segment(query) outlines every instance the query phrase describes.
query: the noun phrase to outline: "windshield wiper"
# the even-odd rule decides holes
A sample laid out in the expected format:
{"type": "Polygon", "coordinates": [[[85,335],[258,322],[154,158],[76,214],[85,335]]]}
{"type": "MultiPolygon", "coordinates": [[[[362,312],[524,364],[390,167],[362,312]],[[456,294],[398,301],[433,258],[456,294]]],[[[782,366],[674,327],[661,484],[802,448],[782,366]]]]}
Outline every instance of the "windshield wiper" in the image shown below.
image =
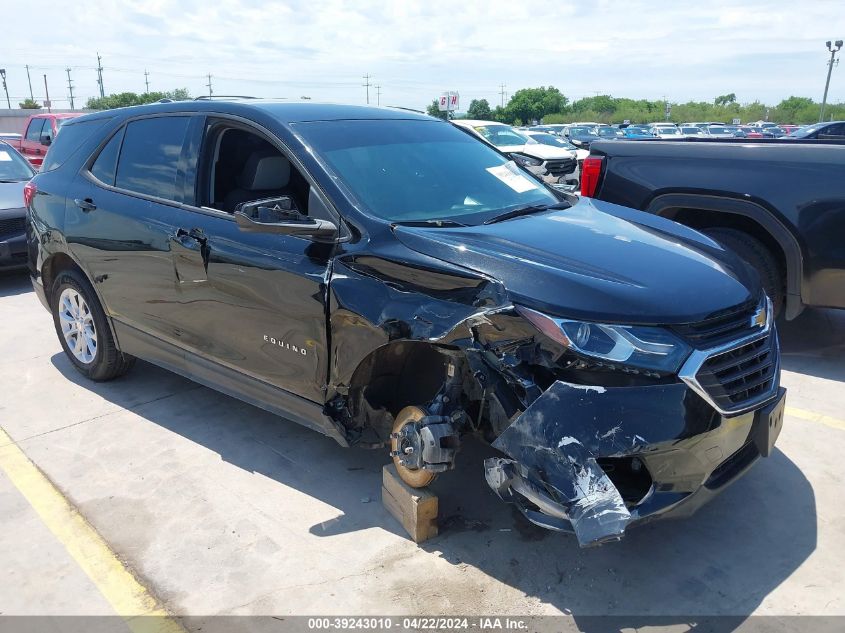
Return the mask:
{"type": "Polygon", "coordinates": [[[553,204],[536,204],[519,207],[498,215],[492,217],[484,221],[483,224],[487,225],[512,218],[531,214],[549,210],[569,208],[571,205],[567,202],[561,202],[553,204]]]}
{"type": "Polygon", "coordinates": [[[392,226],[401,225],[399,226],[433,227],[448,227],[452,228],[457,227],[465,227],[469,226],[449,219],[428,219],[425,220],[401,221],[393,222],[392,226]]]}

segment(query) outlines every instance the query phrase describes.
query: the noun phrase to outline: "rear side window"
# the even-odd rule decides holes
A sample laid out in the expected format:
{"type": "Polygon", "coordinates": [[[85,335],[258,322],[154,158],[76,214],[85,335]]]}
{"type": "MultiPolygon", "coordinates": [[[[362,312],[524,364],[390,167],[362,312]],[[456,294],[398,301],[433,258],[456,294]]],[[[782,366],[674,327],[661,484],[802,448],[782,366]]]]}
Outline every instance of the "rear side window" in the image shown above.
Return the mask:
{"type": "Polygon", "coordinates": [[[115,186],[134,192],[176,201],[180,201],[181,193],[177,191],[177,178],[181,153],[190,118],[186,116],[166,116],[133,121],[127,125],[117,168],[115,186]]]}
{"type": "Polygon", "coordinates": [[[90,169],[92,175],[100,181],[109,185],[114,186],[118,155],[120,149],[124,131],[122,127],[109,141],[103,148],[90,169]]]}
{"type": "Polygon", "coordinates": [[[31,141],[40,142],[41,131],[44,125],[45,119],[32,119],[27,129],[26,134],[26,139],[31,141]]]}
{"type": "Polygon", "coordinates": [[[101,128],[109,119],[95,119],[95,120],[67,123],[62,128],[61,134],[57,134],[44,159],[42,171],[50,171],[59,167],[79,149],[82,145],[93,133],[101,128]]]}

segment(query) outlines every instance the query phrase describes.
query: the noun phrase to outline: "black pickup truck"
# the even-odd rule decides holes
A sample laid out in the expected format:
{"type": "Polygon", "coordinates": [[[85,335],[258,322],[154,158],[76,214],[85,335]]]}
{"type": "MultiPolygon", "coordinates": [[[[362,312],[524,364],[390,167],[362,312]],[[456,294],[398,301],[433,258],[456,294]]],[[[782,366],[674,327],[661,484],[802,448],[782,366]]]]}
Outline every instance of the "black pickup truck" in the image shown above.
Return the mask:
{"type": "Polygon", "coordinates": [[[597,142],[591,146],[591,156],[585,160],[582,195],[646,211],[697,229],[741,256],[757,269],[777,312],[784,310],[786,319],[796,318],[806,306],[845,308],[845,144],[838,141],[773,140],[752,142],[739,140],[597,142]]]}

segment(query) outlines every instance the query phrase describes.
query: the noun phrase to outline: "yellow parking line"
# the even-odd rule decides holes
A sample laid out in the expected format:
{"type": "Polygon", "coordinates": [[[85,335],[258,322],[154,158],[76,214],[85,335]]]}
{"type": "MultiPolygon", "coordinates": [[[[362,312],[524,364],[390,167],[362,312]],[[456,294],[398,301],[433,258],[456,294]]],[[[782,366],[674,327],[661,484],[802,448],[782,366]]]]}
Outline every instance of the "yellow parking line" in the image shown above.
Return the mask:
{"type": "Polygon", "coordinates": [[[0,468],[31,505],[45,525],[62,544],[70,555],[91,580],[118,615],[122,616],[132,633],[185,633],[184,629],[178,621],[169,616],[163,607],[121,562],[103,539],[86,520],[83,516],[78,513],[61,493],[11,439],[0,426],[0,468]]]}
{"type": "Polygon", "coordinates": [[[809,421],[820,423],[836,429],[845,430],[845,421],[819,413],[788,406],[785,409],[786,415],[809,421]]]}

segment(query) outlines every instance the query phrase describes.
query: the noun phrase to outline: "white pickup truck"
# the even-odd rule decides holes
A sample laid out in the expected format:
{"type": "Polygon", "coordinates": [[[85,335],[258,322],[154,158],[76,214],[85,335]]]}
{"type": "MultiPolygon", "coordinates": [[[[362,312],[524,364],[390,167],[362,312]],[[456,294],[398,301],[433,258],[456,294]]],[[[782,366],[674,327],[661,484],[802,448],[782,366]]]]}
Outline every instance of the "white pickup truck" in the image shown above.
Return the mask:
{"type": "Polygon", "coordinates": [[[508,125],[492,121],[462,119],[452,121],[453,124],[478,136],[501,151],[509,155],[545,182],[552,184],[565,184],[569,181],[578,180],[573,175],[576,170],[577,163],[575,154],[567,149],[541,143],[508,125]]]}

